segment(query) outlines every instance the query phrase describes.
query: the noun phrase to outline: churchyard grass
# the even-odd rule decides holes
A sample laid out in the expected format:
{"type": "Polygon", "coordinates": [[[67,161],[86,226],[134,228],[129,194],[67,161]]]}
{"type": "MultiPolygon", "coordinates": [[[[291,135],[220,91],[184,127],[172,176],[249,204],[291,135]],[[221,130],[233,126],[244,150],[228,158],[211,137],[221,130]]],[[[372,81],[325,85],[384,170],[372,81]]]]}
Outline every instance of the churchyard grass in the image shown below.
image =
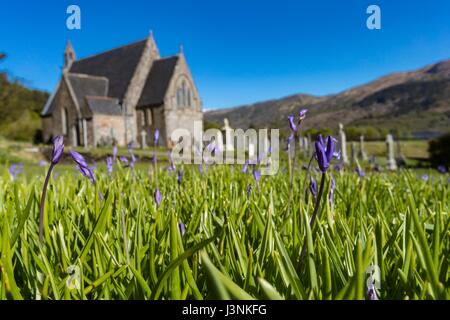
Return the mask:
{"type": "MultiPolygon", "coordinates": [[[[0,241],[1,299],[251,299],[366,299],[368,271],[376,270],[377,295],[381,299],[447,299],[450,294],[450,229],[450,192],[448,176],[430,172],[428,180],[420,178],[416,172],[403,170],[396,173],[367,172],[363,179],[352,171],[333,172],[336,183],[333,204],[323,199],[316,224],[310,230],[308,223],[313,210],[311,194],[306,203],[303,185],[305,172],[298,169],[294,176],[292,204],[287,206],[290,185],[287,171],[283,166],[276,176],[262,176],[258,189],[251,174],[243,174],[240,167],[218,165],[205,168],[201,175],[196,166],[184,166],[182,182],[178,185],[176,172],[170,172],[159,166],[159,188],[164,198],[158,208],[153,198],[154,175],[148,176],[147,164],[138,164],[134,170],[115,164],[112,180],[102,164],[95,171],[97,182],[95,186],[69,166],[57,166],[48,189],[44,222],[44,241],[40,246],[38,232],[39,202],[46,168],[36,168],[13,179],[5,167],[0,178],[0,241]],[[307,245],[306,259],[300,259],[300,252],[305,241],[307,245]],[[250,184],[254,186],[248,195],[246,187],[250,184]],[[180,223],[185,225],[185,233],[181,232],[180,223]]],[[[330,173],[327,173],[325,189],[329,189],[330,173]]]]}

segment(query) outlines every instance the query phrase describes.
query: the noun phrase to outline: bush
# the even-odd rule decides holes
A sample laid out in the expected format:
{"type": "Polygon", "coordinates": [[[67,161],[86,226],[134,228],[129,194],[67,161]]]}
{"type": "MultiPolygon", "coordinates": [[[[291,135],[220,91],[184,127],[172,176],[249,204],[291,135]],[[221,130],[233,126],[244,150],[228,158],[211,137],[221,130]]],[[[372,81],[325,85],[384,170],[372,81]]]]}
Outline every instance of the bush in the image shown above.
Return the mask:
{"type": "Polygon", "coordinates": [[[432,164],[436,166],[441,165],[448,167],[450,166],[450,132],[438,138],[429,142],[429,148],[430,160],[432,164]]]}

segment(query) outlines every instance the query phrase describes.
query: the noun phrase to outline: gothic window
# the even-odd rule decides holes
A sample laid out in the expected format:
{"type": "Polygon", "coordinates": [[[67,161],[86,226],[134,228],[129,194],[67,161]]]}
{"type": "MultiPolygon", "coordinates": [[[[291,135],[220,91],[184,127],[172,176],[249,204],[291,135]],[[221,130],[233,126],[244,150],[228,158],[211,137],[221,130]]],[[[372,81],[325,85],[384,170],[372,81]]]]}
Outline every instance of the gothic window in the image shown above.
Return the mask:
{"type": "Polygon", "coordinates": [[[191,105],[191,93],[189,89],[187,89],[187,106],[190,107],[191,105]]]}
{"type": "Polygon", "coordinates": [[[177,105],[179,108],[184,107],[191,107],[192,105],[192,94],[188,84],[183,80],[178,88],[176,93],[177,105]]]}
{"type": "Polygon", "coordinates": [[[63,108],[62,111],[61,117],[62,127],[62,131],[63,135],[67,135],[69,131],[68,117],[68,113],[67,108],[63,108]]]}

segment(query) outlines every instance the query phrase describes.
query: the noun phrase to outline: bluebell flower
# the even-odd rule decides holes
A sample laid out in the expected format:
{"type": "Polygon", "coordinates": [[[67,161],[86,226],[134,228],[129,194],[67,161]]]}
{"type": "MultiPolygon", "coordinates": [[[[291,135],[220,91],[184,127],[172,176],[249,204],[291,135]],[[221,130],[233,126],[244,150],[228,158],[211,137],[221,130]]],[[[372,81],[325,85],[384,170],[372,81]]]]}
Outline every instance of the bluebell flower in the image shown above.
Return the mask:
{"type": "Polygon", "coordinates": [[[112,176],[113,170],[113,162],[112,157],[107,157],[106,160],[106,164],[109,175],[112,176]]]}
{"type": "Polygon", "coordinates": [[[185,225],[184,223],[180,221],[178,225],[179,225],[179,228],[181,236],[183,237],[185,233],[185,225]]]}
{"type": "Polygon", "coordinates": [[[159,207],[160,204],[162,200],[162,195],[159,189],[157,188],[155,191],[154,196],[157,206],[159,207]]]}
{"type": "Polygon", "coordinates": [[[355,170],[359,177],[362,178],[366,175],[365,174],[364,170],[363,170],[359,167],[358,166],[355,170]]]}
{"type": "Polygon", "coordinates": [[[317,192],[317,186],[316,182],[312,176],[310,176],[310,180],[309,189],[314,198],[316,198],[317,192]]]}
{"type": "Polygon", "coordinates": [[[292,132],[297,132],[297,127],[294,121],[294,117],[292,116],[288,116],[289,125],[292,132]]]}
{"type": "Polygon", "coordinates": [[[437,169],[440,173],[445,174],[447,172],[447,168],[443,165],[439,165],[437,168],[437,169]]]}
{"type": "Polygon", "coordinates": [[[333,202],[335,186],[335,180],[333,176],[334,175],[330,175],[331,178],[330,183],[330,187],[329,200],[330,206],[333,202]]]}

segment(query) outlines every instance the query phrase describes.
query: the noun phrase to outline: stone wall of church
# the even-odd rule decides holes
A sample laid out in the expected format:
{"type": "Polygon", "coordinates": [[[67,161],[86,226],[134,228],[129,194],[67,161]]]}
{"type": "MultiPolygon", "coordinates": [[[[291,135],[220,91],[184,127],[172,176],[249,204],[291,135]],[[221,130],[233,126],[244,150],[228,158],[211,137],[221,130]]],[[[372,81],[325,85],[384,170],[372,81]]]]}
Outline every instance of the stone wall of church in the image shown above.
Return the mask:
{"type": "Polygon", "coordinates": [[[164,106],[159,106],[157,107],[147,108],[147,112],[142,109],[137,111],[137,125],[138,141],[139,145],[142,145],[142,131],[144,130],[146,134],[146,146],[153,146],[154,142],[154,133],[157,128],[160,133],[160,138],[159,145],[166,146],[166,138],[164,106]],[[147,115],[147,120],[145,120],[145,115],[147,115]]]}
{"type": "Polygon", "coordinates": [[[189,69],[183,54],[180,54],[176,68],[168,89],[165,99],[165,131],[167,138],[167,144],[174,143],[176,141],[170,141],[170,137],[175,130],[180,128],[188,130],[190,133],[192,138],[199,136],[200,132],[194,132],[195,127],[198,131],[203,130],[203,118],[202,103],[196,87],[189,69]],[[191,102],[190,106],[179,106],[177,103],[177,90],[183,82],[190,91],[191,98],[191,102]],[[193,127],[195,122],[197,122],[197,126],[193,127]]]}
{"type": "Polygon", "coordinates": [[[90,123],[93,127],[93,135],[89,139],[89,144],[94,146],[105,145],[111,145],[113,138],[115,139],[119,145],[125,145],[125,135],[124,120],[122,116],[118,116],[104,115],[97,114],[93,116],[93,121],[90,123]]]}
{"type": "Polygon", "coordinates": [[[79,145],[82,140],[81,131],[77,119],[77,112],[76,107],[71,98],[66,82],[62,80],[58,90],[54,97],[54,108],[50,117],[42,118],[43,131],[44,141],[47,142],[53,137],[59,135],[63,135],[65,145],[79,145]],[[64,121],[63,109],[67,109],[67,116],[64,121]],[[64,132],[63,126],[65,126],[65,121],[67,121],[68,130],[64,132]]]}
{"type": "Polygon", "coordinates": [[[127,121],[127,143],[131,141],[139,141],[139,132],[137,120],[137,113],[136,106],[140,97],[152,65],[155,58],[159,58],[159,53],[152,37],[149,37],[134,75],[130,82],[127,92],[124,99],[124,104],[127,109],[128,116],[127,121]]]}

